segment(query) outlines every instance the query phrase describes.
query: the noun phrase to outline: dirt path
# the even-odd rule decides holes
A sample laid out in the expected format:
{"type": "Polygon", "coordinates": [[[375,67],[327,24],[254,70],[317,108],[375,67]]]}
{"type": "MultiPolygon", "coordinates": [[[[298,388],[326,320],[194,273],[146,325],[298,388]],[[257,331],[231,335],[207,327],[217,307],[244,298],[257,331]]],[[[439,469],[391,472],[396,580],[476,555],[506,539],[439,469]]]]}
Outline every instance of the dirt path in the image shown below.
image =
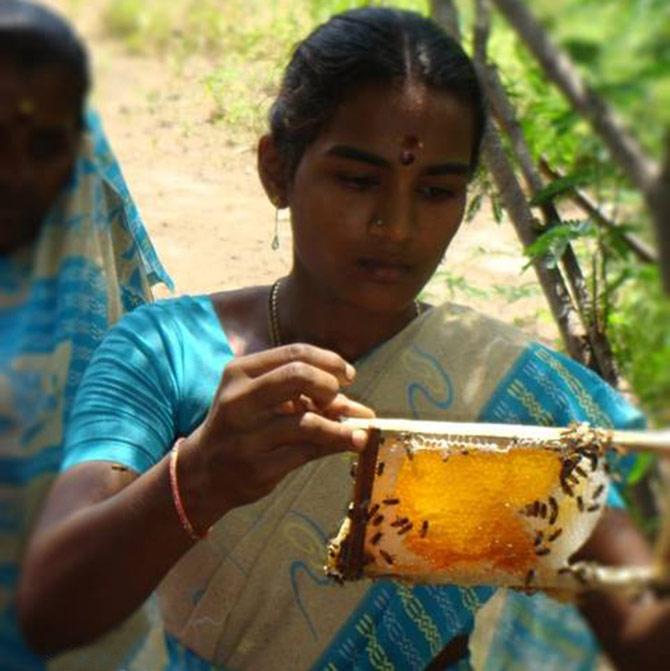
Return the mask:
{"type": "MultiPolygon", "coordinates": [[[[290,261],[290,233],[287,222],[282,225],[280,250],[272,252],[270,245],[275,215],[261,188],[255,169],[254,139],[236,136],[222,123],[211,123],[212,104],[202,81],[215,65],[195,58],[178,68],[167,59],[130,56],[121,45],[102,37],[99,30],[99,0],[73,4],[67,0],[48,0],[51,5],[68,14],[87,41],[93,55],[95,82],[94,104],[101,113],[112,144],[162,260],[175,280],[177,293],[197,293],[257,283],[267,283],[288,269],[290,261]]],[[[520,274],[525,262],[511,226],[497,224],[484,212],[472,222],[464,225],[449,251],[445,264],[426,290],[431,299],[447,298],[468,304],[510,322],[522,325],[528,332],[552,341],[556,333],[531,270],[520,274]],[[523,298],[510,302],[510,298],[521,294],[523,298]]]]}

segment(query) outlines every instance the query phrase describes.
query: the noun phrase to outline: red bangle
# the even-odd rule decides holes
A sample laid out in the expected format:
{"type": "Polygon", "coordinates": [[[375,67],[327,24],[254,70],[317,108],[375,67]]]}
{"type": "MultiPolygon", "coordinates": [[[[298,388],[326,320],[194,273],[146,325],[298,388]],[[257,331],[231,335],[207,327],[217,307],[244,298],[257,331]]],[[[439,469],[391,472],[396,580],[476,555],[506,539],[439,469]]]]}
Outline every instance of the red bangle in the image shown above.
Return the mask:
{"type": "Polygon", "coordinates": [[[171,451],[169,466],[169,472],[171,492],[174,505],[180,522],[184,530],[192,540],[197,541],[201,540],[207,537],[209,529],[203,533],[198,532],[193,526],[185,510],[179,488],[177,471],[178,457],[178,451],[180,446],[185,439],[182,437],[176,441],[171,451]]]}

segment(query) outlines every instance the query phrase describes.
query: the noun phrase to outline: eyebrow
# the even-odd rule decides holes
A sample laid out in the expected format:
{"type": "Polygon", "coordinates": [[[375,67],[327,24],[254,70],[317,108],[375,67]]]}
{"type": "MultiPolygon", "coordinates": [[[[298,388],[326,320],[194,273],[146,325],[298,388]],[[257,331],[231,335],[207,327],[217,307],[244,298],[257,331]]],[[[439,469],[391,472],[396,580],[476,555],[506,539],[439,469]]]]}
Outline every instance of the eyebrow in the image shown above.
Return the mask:
{"type": "MultiPolygon", "coordinates": [[[[358,161],[379,167],[387,168],[391,166],[391,162],[384,158],[352,146],[344,145],[335,145],[326,152],[327,155],[335,156],[358,161]]],[[[459,175],[468,175],[470,170],[469,164],[463,162],[455,161],[430,166],[424,170],[424,174],[433,176],[454,174],[459,175]]]]}
{"type": "Polygon", "coordinates": [[[326,152],[329,155],[350,159],[366,163],[380,167],[390,167],[391,163],[384,158],[357,148],[345,145],[335,145],[326,152]]]}

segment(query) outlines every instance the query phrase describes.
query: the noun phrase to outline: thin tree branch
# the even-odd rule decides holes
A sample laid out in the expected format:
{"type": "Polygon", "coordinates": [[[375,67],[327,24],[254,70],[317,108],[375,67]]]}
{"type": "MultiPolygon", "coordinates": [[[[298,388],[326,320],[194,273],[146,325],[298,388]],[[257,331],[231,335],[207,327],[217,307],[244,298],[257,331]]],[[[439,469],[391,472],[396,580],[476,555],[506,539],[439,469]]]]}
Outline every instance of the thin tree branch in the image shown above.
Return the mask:
{"type": "Polygon", "coordinates": [[[452,0],[430,0],[430,15],[447,33],[459,42],[461,38],[458,11],[452,0]]]}
{"type": "Polygon", "coordinates": [[[490,10],[490,6],[488,0],[475,0],[475,20],[473,33],[474,47],[474,57],[475,63],[485,64],[487,61],[487,47],[491,29],[490,10]]]}
{"type": "MultiPolygon", "coordinates": [[[[594,359],[593,368],[612,385],[617,385],[618,377],[610,345],[604,331],[599,328],[595,298],[589,295],[584,277],[572,246],[568,244],[560,259],[563,270],[588,337],[594,359]]],[[[542,177],[536,167],[522,129],[495,67],[480,61],[481,55],[485,55],[484,48],[479,47],[476,59],[491,106],[499,123],[505,130],[510,138],[512,147],[531,194],[535,196],[544,188],[542,177]]],[[[553,202],[549,200],[540,205],[546,231],[563,221],[553,202]]]]}
{"type": "MultiPolygon", "coordinates": [[[[487,66],[487,43],[490,32],[490,12],[487,0],[475,0],[476,11],[474,31],[474,54],[475,65],[487,95],[488,101],[499,123],[507,132],[511,139],[512,145],[531,193],[536,194],[543,188],[543,180],[535,166],[520,125],[495,67],[487,66]]],[[[570,285],[573,300],[581,320],[581,327],[587,331],[588,342],[584,342],[581,328],[578,333],[576,324],[570,325],[574,337],[579,338],[580,361],[590,365],[612,384],[616,384],[618,376],[607,338],[597,327],[597,321],[593,318],[595,307],[587,291],[585,281],[572,247],[568,245],[561,259],[561,265],[570,285]]],[[[522,242],[527,245],[529,240],[534,241],[542,231],[538,231],[533,221],[525,233],[523,221],[528,218],[519,210],[513,223],[522,242]]],[[[509,181],[508,170],[512,168],[502,164],[502,158],[489,155],[484,157],[491,171],[497,170],[499,179],[509,181]],[[493,166],[488,163],[492,158],[493,166]]],[[[560,222],[560,215],[552,203],[546,203],[541,207],[546,230],[560,222]]],[[[560,282],[560,295],[567,294],[563,276],[559,273],[552,278],[552,282],[560,282]]],[[[564,304],[559,311],[564,312],[564,304]]],[[[569,308],[574,309],[572,301],[569,308]]],[[[550,280],[545,277],[541,282],[550,280]]]]}
{"type": "Polygon", "coordinates": [[[647,156],[640,145],[607,104],[580,76],[568,56],[551,42],[547,34],[524,3],[519,0],[492,0],[516,31],[521,39],[540,62],[546,75],[557,85],[579,113],[590,121],[593,128],[608,148],[613,158],[633,185],[641,191],[652,218],[659,247],[660,267],[665,292],[670,294],[670,146],[666,148],[666,155],[663,170],[655,160],[647,156]]]}
{"type": "MultiPolygon", "coordinates": [[[[597,224],[606,229],[617,233],[620,237],[642,263],[658,263],[658,256],[653,248],[636,236],[623,230],[621,226],[612,221],[585,192],[576,187],[571,187],[567,193],[569,198],[586,214],[597,224]]],[[[540,158],[540,166],[546,176],[552,179],[562,179],[565,175],[560,171],[550,166],[546,159],[540,158]]]]}
{"type": "MultiPolygon", "coordinates": [[[[484,157],[487,167],[492,175],[517,234],[524,247],[533,243],[539,235],[535,220],[529,207],[522,189],[516,178],[513,167],[505,153],[496,130],[491,126],[487,135],[484,150],[484,157]]],[[[546,259],[536,259],[532,263],[549,304],[568,352],[576,359],[587,364],[592,360],[587,351],[588,347],[583,335],[583,329],[560,271],[556,268],[549,268],[546,263],[546,259]]],[[[487,52],[487,44],[490,33],[490,10],[487,0],[476,0],[476,13],[474,31],[474,46],[475,64],[485,89],[488,77],[486,68],[487,52]]],[[[533,174],[531,180],[536,181],[533,174]]]]}
{"type": "Polygon", "coordinates": [[[606,103],[581,77],[567,55],[555,45],[524,3],[519,0],[492,0],[516,31],[519,37],[535,56],[542,66],[546,75],[556,84],[580,114],[588,119],[630,181],[645,194],[650,193],[657,181],[660,170],[658,164],[646,155],[637,141],[628,131],[606,103]]]}
{"type": "MultiPolygon", "coordinates": [[[[506,155],[497,132],[491,127],[487,133],[484,145],[484,160],[494,180],[504,206],[522,243],[526,247],[532,244],[538,237],[535,221],[523,191],[515,175],[513,167],[506,155]]],[[[587,365],[591,363],[583,332],[583,328],[558,268],[547,266],[546,259],[536,258],[532,263],[559,329],[567,351],[572,358],[587,365]]]]}

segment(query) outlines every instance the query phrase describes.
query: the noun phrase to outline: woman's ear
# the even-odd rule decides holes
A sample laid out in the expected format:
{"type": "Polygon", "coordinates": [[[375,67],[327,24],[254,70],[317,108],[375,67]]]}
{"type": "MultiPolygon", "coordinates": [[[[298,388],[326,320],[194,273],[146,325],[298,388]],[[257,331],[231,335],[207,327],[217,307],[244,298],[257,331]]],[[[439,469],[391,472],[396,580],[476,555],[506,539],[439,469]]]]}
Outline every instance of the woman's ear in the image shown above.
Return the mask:
{"type": "Polygon", "coordinates": [[[281,209],[288,206],[286,177],[285,174],[285,168],[281,156],[271,135],[267,134],[261,137],[258,144],[258,171],[264,189],[270,200],[276,208],[281,209]]]}

